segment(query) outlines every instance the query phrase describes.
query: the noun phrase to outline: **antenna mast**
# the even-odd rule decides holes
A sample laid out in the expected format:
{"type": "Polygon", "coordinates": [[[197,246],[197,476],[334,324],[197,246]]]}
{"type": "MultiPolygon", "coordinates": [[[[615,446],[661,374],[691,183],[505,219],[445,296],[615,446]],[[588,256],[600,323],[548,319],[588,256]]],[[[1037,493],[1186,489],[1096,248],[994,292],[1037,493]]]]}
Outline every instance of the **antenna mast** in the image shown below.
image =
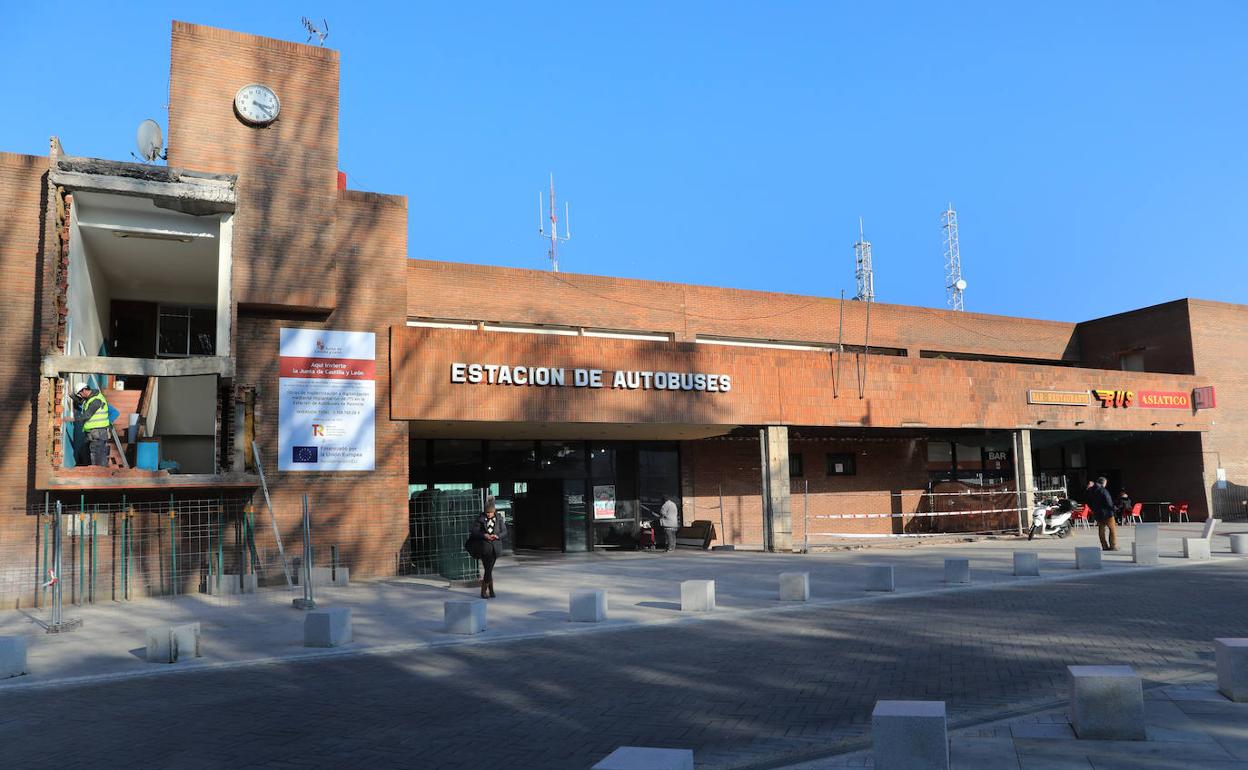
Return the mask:
{"type": "Polygon", "coordinates": [[[565,243],[570,240],[570,219],[568,205],[565,201],[565,235],[559,236],[557,232],[557,205],[552,173],[550,177],[549,199],[550,203],[550,212],[549,219],[550,229],[549,234],[545,229],[546,218],[543,209],[542,193],[539,191],[539,235],[544,238],[549,238],[550,246],[548,253],[553,272],[559,272],[558,251],[558,246],[561,242],[565,243]]]}
{"type": "Polygon", "coordinates": [[[860,238],[853,244],[856,264],[855,274],[857,286],[857,291],[854,299],[869,302],[873,302],[875,298],[874,289],[874,278],[872,260],[872,244],[866,240],[863,234],[863,222],[860,216],[860,238]]]}
{"type": "Polygon", "coordinates": [[[946,293],[947,306],[956,311],[964,311],[964,293],[967,283],[963,278],[960,254],[957,214],[951,202],[941,216],[944,233],[943,237],[946,293]]]}

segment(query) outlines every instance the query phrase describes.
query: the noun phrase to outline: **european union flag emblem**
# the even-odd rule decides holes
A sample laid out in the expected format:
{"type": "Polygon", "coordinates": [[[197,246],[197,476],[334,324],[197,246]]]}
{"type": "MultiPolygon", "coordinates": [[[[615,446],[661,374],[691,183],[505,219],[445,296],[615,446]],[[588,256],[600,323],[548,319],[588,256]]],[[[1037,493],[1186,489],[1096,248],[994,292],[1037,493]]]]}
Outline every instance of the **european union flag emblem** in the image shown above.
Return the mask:
{"type": "Polygon", "coordinates": [[[314,464],[318,462],[318,447],[314,446],[294,446],[292,449],[292,463],[301,463],[314,464]]]}

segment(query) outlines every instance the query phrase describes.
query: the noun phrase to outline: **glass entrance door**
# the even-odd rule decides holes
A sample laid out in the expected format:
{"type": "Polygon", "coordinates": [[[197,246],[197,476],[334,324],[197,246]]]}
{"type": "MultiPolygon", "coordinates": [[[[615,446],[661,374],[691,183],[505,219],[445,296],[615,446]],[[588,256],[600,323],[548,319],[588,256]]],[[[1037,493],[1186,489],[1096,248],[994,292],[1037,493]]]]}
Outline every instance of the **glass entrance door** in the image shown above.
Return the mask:
{"type": "Polygon", "coordinates": [[[588,507],[585,479],[564,479],[563,491],[564,552],[576,552],[590,550],[588,534],[589,520],[587,513],[588,507]]]}

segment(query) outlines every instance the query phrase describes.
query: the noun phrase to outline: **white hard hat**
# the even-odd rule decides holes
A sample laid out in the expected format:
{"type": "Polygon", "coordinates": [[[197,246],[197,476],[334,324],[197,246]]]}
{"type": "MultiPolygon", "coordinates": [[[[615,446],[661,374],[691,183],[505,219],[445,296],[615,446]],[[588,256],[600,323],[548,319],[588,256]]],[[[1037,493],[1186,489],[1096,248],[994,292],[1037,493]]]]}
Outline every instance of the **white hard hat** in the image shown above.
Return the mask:
{"type": "Polygon", "coordinates": [[[76,393],[89,388],[86,382],[77,382],[74,387],[74,392],[76,393]]]}

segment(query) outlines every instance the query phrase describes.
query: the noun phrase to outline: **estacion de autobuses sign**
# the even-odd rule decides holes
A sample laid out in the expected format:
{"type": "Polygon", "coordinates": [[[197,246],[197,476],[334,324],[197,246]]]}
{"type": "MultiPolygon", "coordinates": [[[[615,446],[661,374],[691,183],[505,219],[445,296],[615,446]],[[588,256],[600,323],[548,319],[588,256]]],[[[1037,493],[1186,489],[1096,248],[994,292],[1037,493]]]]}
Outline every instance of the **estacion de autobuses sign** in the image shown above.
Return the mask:
{"type": "Polygon", "coordinates": [[[605,388],[633,390],[660,390],[728,393],[732,387],[731,375],[696,372],[622,370],[610,371],[601,369],[552,367],[454,362],[450,367],[451,383],[551,387],[605,388]]]}

